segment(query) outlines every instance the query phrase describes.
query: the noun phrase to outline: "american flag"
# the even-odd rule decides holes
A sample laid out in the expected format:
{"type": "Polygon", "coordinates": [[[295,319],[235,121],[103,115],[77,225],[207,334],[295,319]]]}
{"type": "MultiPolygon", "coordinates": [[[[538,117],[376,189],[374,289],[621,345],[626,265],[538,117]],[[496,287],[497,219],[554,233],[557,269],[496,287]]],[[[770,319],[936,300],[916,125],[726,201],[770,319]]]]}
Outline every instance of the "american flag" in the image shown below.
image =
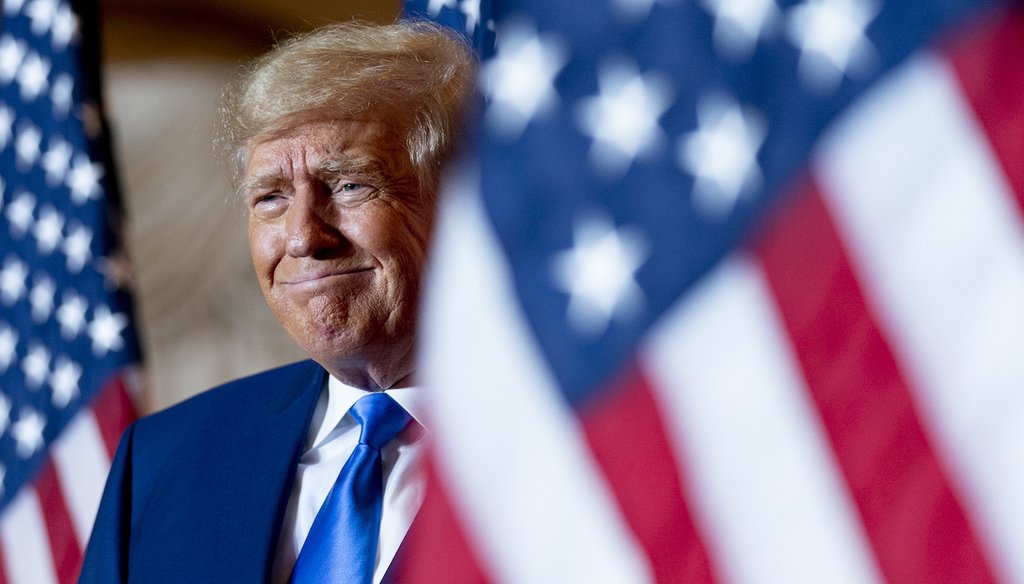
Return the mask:
{"type": "Polygon", "coordinates": [[[119,433],[135,415],[127,390],[132,365],[139,361],[138,342],[129,321],[132,311],[127,289],[126,259],[117,230],[120,208],[107,136],[101,115],[96,3],[59,0],[4,0],[0,28],[0,366],[0,583],[39,584],[75,582],[119,433]]]}
{"type": "Polygon", "coordinates": [[[421,345],[432,416],[432,479],[405,582],[837,582],[1024,582],[1024,237],[1024,8],[1017,3],[950,0],[600,0],[595,2],[431,0],[411,3],[408,13],[452,20],[475,42],[481,27],[496,32],[497,51],[481,65],[480,86],[484,97],[470,158],[447,187],[433,253],[421,345]]]}

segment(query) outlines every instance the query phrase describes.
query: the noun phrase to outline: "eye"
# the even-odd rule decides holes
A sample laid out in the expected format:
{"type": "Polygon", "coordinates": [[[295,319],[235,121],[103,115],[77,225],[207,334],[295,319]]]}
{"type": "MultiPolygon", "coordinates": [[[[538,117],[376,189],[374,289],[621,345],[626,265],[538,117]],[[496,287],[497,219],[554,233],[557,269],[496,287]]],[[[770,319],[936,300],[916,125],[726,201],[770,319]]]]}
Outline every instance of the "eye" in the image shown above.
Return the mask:
{"type": "Polygon", "coordinates": [[[378,190],[376,187],[363,183],[347,181],[341,181],[334,191],[334,197],[342,204],[348,206],[353,206],[361,204],[370,199],[378,190]]]}
{"type": "Polygon", "coordinates": [[[350,182],[345,182],[340,185],[340,191],[348,193],[357,192],[361,190],[369,187],[366,185],[360,183],[350,182]]]}
{"type": "Polygon", "coordinates": [[[263,218],[272,218],[280,215],[285,211],[288,201],[280,192],[273,192],[255,195],[250,198],[250,208],[253,213],[263,218]]]}

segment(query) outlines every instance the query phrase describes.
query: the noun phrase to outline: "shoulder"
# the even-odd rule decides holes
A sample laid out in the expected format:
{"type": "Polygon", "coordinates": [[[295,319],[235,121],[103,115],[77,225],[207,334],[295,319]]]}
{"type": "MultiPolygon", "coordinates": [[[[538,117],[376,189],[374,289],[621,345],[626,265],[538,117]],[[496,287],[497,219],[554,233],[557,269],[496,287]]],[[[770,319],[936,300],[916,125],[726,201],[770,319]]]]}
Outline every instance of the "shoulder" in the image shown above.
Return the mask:
{"type": "Polygon", "coordinates": [[[134,423],[132,429],[136,437],[153,437],[186,436],[201,433],[221,434],[227,432],[245,431],[245,425],[264,418],[277,410],[283,409],[306,393],[323,384],[326,373],[318,364],[310,360],[304,360],[231,381],[203,392],[161,411],[145,416],[134,423]]]}
{"type": "MultiPolygon", "coordinates": [[[[114,460],[97,520],[96,544],[91,543],[82,582],[108,582],[119,573],[133,573],[132,581],[159,582],[195,581],[196,574],[210,574],[204,581],[233,581],[225,574],[261,570],[261,564],[246,564],[238,558],[269,546],[281,499],[286,501],[306,427],[327,373],[314,362],[304,361],[226,383],[134,423],[124,434],[114,460]]],[[[257,577],[244,576],[243,581],[257,581],[257,577]]]]}

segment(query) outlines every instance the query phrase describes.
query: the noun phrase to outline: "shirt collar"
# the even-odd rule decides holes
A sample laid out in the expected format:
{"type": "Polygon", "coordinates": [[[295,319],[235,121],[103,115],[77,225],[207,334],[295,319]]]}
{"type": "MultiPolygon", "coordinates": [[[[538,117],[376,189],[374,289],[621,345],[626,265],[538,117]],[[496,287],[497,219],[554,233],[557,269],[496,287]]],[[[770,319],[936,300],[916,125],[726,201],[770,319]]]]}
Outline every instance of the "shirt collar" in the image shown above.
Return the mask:
{"type": "MultiPolygon", "coordinates": [[[[311,440],[309,445],[313,448],[319,447],[341,423],[355,424],[354,420],[345,418],[350,408],[357,400],[371,392],[347,385],[332,376],[328,376],[326,388],[322,390],[310,430],[311,440]]],[[[405,387],[385,390],[385,392],[397,402],[424,428],[422,391],[416,387],[405,387]]]]}

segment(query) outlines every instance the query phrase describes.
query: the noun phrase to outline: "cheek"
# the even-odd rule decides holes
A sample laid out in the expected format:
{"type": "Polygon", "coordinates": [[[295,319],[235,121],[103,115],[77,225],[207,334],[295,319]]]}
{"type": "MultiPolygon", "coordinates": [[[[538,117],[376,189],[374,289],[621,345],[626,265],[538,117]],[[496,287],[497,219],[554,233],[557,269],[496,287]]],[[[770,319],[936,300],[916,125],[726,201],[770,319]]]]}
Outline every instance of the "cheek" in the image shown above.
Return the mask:
{"type": "Polygon", "coordinates": [[[250,253],[255,271],[262,285],[269,279],[273,272],[274,267],[281,256],[281,247],[272,230],[265,225],[256,224],[251,219],[248,230],[250,253]]]}
{"type": "Polygon", "coordinates": [[[407,240],[409,245],[415,245],[417,249],[424,253],[427,248],[433,225],[434,205],[429,202],[425,202],[408,207],[394,217],[394,230],[407,240]]]}
{"type": "Polygon", "coordinates": [[[402,272],[402,276],[407,280],[417,279],[423,268],[427,251],[429,235],[429,222],[423,218],[415,215],[405,214],[396,217],[391,221],[383,235],[387,238],[386,246],[390,255],[402,272]]]}
{"type": "Polygon", "coordinates": [[[422,222],[415,221],[408,224],[397,226],[392,239],[392,252],[396,270],[395,293],[404,301],[414,305],[419,295],[419,287],[425,267],[428,244],[429,228],[422,222]]]}

